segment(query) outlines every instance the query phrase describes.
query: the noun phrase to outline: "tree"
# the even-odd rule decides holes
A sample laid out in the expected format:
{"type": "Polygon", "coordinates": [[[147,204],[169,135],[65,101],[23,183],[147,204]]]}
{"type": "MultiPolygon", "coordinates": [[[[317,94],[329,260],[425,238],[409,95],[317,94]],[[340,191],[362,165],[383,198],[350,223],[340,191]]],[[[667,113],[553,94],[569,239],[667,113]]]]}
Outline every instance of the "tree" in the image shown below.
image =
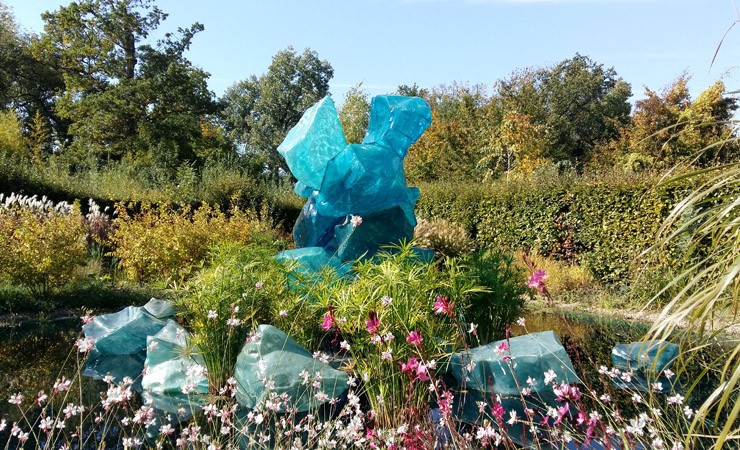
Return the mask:
{"type": "Polygon", "coordinates": [[[203,26],[197,23],[187,29],[180,29],[177,36],[169,33],[154,46],[145,43],[148,36],[167,16],[160,9],[152,6],[153,0],[81,0],[42,15],[45,22],[44,34],[34,46],[35,53],[42,59],[51,62],[63,75],[65,88],[56,106],[59,115],[71,121],[69,132],[74,137],[73,150],[82,156],[91,154],[101,163],[145,155],[167,166],[194,159],[200,127],[200,118],[215,111],[213,96],[206,88],[207,73],[195,67],[183,56],[196,33],[203,30],[203,26]]]}
{"type": "Polygon", "coordinates": [[[566,160],[581,162],[591,156],[591,152],[597,144],[611,140],[619,136],[619,130],[629,122],[631,87],[619,77],[613,68],[606,68],[585,56],[577,54],[572,58],[561,62],[552,67],[529,69],[515,73],[509,79],[497,83],[497,100],[505,111],[510,111],[531,116],[534,124],[548,129],[546,156],[555,161],[566,160]]]}
{"type": "Polygon", "coordinates": [[[50,148],[52,135],[61,142],[65,139],[67,123],[53,113],[53,103],[57,91],[63,89],[63,82],[61,74],[48,65],[35,58],[31,51],[33,38],[20,30],[11,11],[4,3],[0,2],[0,110],[13,109],[27,127],[32,120],[44,122],[51,132],[47,136],[48,141],[44,143],[44,148],[50,148]]]}
{"type": "Polygon", "coordinates": [[[487,178],[491,176],[496,168],[503,167],[507,178],[513,172],[520,174],[529,174],[546,163],[542,155],[547,145],[547,134],[541,125],[533,125],[531,116],[509,111],[505,116],[490,144],[491,151],[481,159],[478,166],[489,167],[487,178]]]}
{"type": "Polygon", "coordinates": [[[361,89],[362,82],[349,90],[345,96],[342,106],[339,112],[339,119],[343,129],[347,143],[361,143],[366,133],[369,124],[370,104],[368,93],[361,89]]]}
{"type": "Polygon", "coordinates": [[[737,146],[737,142],[730,142],[723,146],[713,145],[732,137],[733,127],[729,120],[738,108],[737,100],[726,96],[724,84],[719,80],[700,94],[693,102],[687,88],[688,76],[683,74],[659,93],[645,88],[646,98],[636,102],[631,125],[621,139],[623,152],[646,156],[662,165],[674,164],[680,159],[689,157],[706,148],[696,160],[702,166],[718,158],[723,159],[732,156],[737,146]]]}
{"type": "Polygon", "coordinates": [[[434,88],[429,93],[413,88],[419,94],[425,93],[432,110],[432,124],[416,143],[410,148],[405,162],[407,174],[412,181],[426,181],[440,179],[473,179],[477,171],[476,163],[482,158],[483,139],[487,126],[488,118],[484,108],[488,101],[484,86],[451,84],[453,85],[434,88]]]}
{"type": "Polygon", "coordinates": [[[258,158],[272,170],[289,169],[276,149],[287,133],[300,119],[304,111],[329,93],[329,82],[333,75],[333,70],[328,61],[319,59],[318,54],[307,48],[300,56],[290,47],[275,54],[267,72],[259,77],[252,76],[235,84],[227,89],[222,100],[224,104],[223,117],[225,127],[237,142],[244,146],[246,152],[258,158]]]}

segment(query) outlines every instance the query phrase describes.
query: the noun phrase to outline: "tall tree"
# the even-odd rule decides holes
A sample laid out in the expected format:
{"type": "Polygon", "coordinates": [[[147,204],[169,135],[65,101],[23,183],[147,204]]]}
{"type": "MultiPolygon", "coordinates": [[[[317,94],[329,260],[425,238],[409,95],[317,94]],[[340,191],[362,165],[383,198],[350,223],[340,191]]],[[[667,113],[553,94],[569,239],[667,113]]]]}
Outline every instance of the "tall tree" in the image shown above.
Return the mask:
{"type": "Polygon", "coordinates": [[[258,77],[252,76],[229,87],[223,96],[225,125],[236,141],[244,146],[246,152],[260,159],[270,170],[287,169],[285,162],[276,149],[287,133],[300,119],[304,111],[329,93],[329,82],[333,75],[333,69],[328,61],[319,59],[318,53],[306,48],[302,54],[297,54],[291,46],[275,55],[266,73],[258,77]]]}
{"type": "MultiPolygon", "coordinates": [[[[34,57],[31,51],[31,45],[34,37],[26,34],[21,31],[9,7],[0,1],[0,109],[14,109],[27,127],[33,121],[50,128],[55,138],[61,141],[65,140],[67,123],[54,114],[53,104],[57,92],[64,86],[61,74],[48,65],[34,57]]],[[[43,147],[50,148],[51,133],[43,147]]]]}
{"type": "Polygon", "coordinates": [[[551,67],[528,69],[515,73],[508,79],[497,83],[497,94],[504,110],[532,116],[532,124],[544,127],[548,130],[546,156],[554,160],[582,161],[588,158],[596,145],[618,137],[620,128],[629,123],[630,106],[628,99],[631,95],[630,85],[618,77],[615,70],[596,63],[586,56],[577,54],[572,58],[565,60],[551,67]]]}
{"type": "Polygon", "coordinates": [[[207,73],[192,66],[183,55],[195,34],[204,28],[198,23],[187,29],[180,29],[177,37],[169,33],[155,46],[146,43],[148,36],[168,16],[148,0],[79,0],[42,15],[45,24],[44,33],[34,47],[40,58],[52,62],[63,73],[65,89],[57,105],[58,113],[71,122],[69,131],[75,140],[73,148],[81,154],[92,153],[99,161],[118,160],[127,155],[149,154],[154,149],[166,149],[167,159],[174,161],[192,160],[192,139],[197,139],[200,117],[214,111],[213,95],[206,88],[207,73]]]}
{"type": "MultiPolygon", "coordinates": [[[[692,100],[687,86],[688,77],[685,73],[660,92],[645,89],[646,98],[636,102],[631,126],[622,138],[623,148],[628,152],[647,156],[657,163],[664,165],[674,164],[679,159],[695,156],[702,150],[731,137],[735,128],[728,122],[738,108],[737,99],[726,95],[724,82],[718,81],[697,96],[696,100],[692,100]]],[[[717,159],[736,158],[737,145],[734,141],[723,145],[717,145],[702,153],[696,161],[701,164],[707,164],[717,159]]]]}
{"type": "Polygon", "coordinates": [[[480,85],[451,84],[453,85],[436,87],[429,91],[414,87],[405,92],[424,94],[432,109],[432,125],[410,149],[405,162],[408,177],[414,181],[424,181],[440,179],[453,179],[474,178],[477,171],[476,163],[481,159],[482,140],[488,121],[484,107],[489,101],[484,87],[480,85]]]}

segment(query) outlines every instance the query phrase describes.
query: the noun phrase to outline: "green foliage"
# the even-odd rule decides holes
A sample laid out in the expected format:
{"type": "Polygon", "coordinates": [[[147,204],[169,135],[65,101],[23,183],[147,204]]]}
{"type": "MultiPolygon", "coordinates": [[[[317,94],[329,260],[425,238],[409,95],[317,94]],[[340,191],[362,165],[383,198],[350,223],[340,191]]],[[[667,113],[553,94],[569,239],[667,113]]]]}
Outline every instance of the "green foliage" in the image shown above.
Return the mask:
{"type": "MultiPolygon", "coordinates": [[[[660,255],[678,245],[683,251],[680,256],[685,265],[676,268],[653,300],[665,303],[660,320],[654,323],[647,336],[652,339],[670,339],[680,342],[684,361],[701,358],[709,343],[715,343],[722,330],[715,322],[715,318],[724,317],[737,324],[737,315],[740,308],[740,253],[738,221],[738,181],[740,177],[740,165],[734,164],[691,173],[668,180],[670,184],[694,180],[691,191],[685,194],[662,223],[656,244],[650,249],[652,255],[660,255]]],[[[707,369],[700,377],[705,377],[712,371],[717,371],[722,382],[704,400],[684,437],[684,444],[689,448],[704,435],[712,438],[713,449],[733,447],[739,441],[740,405],[740,341],[727,339],[724,344],[720,357],[706,365],[707,369]]],[[[693,383],[687,396],[695,390],[698,383],[693,383]]],[[[687,369],[682,365],[679,374],[687,369]]]]}
{"type": "Polygon", "coordinates": [[[405,163],[406,172],[409,179],[416,182],[421,181],[476,178],[476,164],[481,158],[483,133],[487,126],[488,118],[484,107],[488,101],[483,86],[452,85],[433,89],[430,93],[409,88],[411,93],[425,94],[424,98],[429,102],[432,109],[432,124],[421,137],[409,150],[405,163]]]}
{"type": "Polygon", "coordinates": [[[630,151],[653,159],[662,166],[670,165],[696,154],[700,149],[704,149],[698,156],[695,162],[704,165],[714,162],[725,161],[736,153],[737,143],[733,141],[727,141],[734,131],[734,126],[728,121],[738,108],[737,99],[726,96],[724,83],[718,81],[704,91],[693,102],[690,97],[687,85],[688,77],[683,75],[659,93],[646,89],[646,98],[635,103],[632,125],[623,136],[620,145],[630,151]]]}
{"type": "Polygon", "coordinates": [[[203,263],[210,247],[218,243],[232,242],[245,244],[270,235],[270,228],[258,220],[250,213],[234,210],[228,217],[218,209],[205,205],[193,210],[186,206],[179,212],[169,207],[154,208],[146,204],[142,206],[140,213],[131,215],[124,205],[118,204],[117,211],[116,227],[110,235],[110,240],[114,249],[110,254],[117,259],[121,270],[130,279],[142,282],[165,280],[171,285],[177,286],[190,276],[193,270],[203,263]]]}
{"type": "Polygon", "coordinates": [[[193,343],[203,355],[208,371],[209,385],[214,388],[225,386],[227,379],[233,374],[237,355],[243,346],[247,333],[261,323],[272,323],[274,316],[272,306],[278,298],[286,296],[285,272],[273,256],[280,248],[274,245],[244,245],[234,243],[215,246],[210,252],[208,268],[202,271],[187,284],[175,303],[181,316],[192,332],[193,343]]]}
{"type": "Polygon", "coordinates": [[[23,125],[18,115],[13,109],[6,111],[0,111],[0,153],[13,153],[19,155],[25,155],[29,153],[29,149],[27,140],[23,134],[23,125]]]}
{"type": "Polygon", "coordinates": [[[432,395],[426,387],[408,390],[403,387],[409,382],[401,372],[398,362],[423,355],[424,360],[442,360],[465,345],[464,336],[461,330],[471,295],[481,290],[475,277],[454,259],[441,264],[419,262],[409,244],[380,254],[374,260],[358,263],[354,268],[357,275],[349,279],[324,279],[302,285],[301,314],[289,318],[295,324],[285,331],[294,337],[294,329],[310,327],[316,329],[331,316],[333,325],[326,332],[325,345],[338,347],[342,339],[349,343],[355,364],[354,369],[363,380],[367,398],[377,415],[375,419],[385,426],[401,426],[399,411],[425,407],[432,395]],[[434,313],[434,303],[440,295],[456,302],[451,315],[434,313]],[[373,341],[366,322],[373,313],[379,321],[377,336],[383,338],[381,344],[373,341]],[[418,332],[424,340],[420,347],[414,347],[405,340],[413,330],[418,332]],[[391,349],[393,362],[382,358],[382,353],[391,349]]]}
{"type": "Polygon", "coordinates": [[[237,142],[244,145],[247,153],[254,156],[274,170],[278,168],[289,170],[277,149],[287,133],[300,119],[304,111],[329,93],[329,81],[333,75],[333,70],[328,61],[319,59],[318,54],[307,48],[300,56],[290,47],[275,54],[267,72],[259,77],[254,76],[239,82],[227,89],[222,100],[224,105],[223,118],[226,128],[237,142]]]}
{"type": "Polygon", "coordinates": [[[414,245],[422,248],[434,250],[437,256],[445,256],[456,257],[465,255],[473,249],[473,242],[464,228],[460,225],[441,219],[429,221],[420,218],[414,230],[414,245]]]}
{"type": "Polygon", "coordinates": [[[554,161],[567,160],[576,163],[588,158],[597,144],[619,137],[619,129],[629,122],[630,105],[628,99],[631,95],[630,85],[621,79],[613,68],[606,68],[583,55],[577,54],[573,57],[548,68],[532,68],[516,72],[508,79],[498,82],[496,100],[502,110],[531,115],[534,124],[545,127],[548,144],[545,155],[554,161]]]}
{"type": "Polygon", "coordinates": [[[183,161],[194,161],[201,138],[200,122],[206,115],[215,112],[215,105],[206,83],[208,74],[192,65],[183,55],[195,34],[204,28],[198,23],[187,29],[181,29],[178,39],[168,33],[155,47],[141,44],[167,16],[148,0],[118,0],[106,2],[80,0],[41,15],[45,22],[44,32],[34,46],[34,52],[40,59],[54,65],[63,73],[65,88],[54,107],[61,117],[70,121],[69,132],[75,139],[69,152],[79,160],[92,156],[97,163],[122,160],[125,156],[147,157],[158,167],[172,171],[183,161]]]}
{"type": "MultiPolygon", "coordinates": [[[[610,282],[626,281],[637,257],[652,244],[652,238],[670,209],[687,189],[687,185],[676,185],[653,190],[650,179],[625,175],[622,180],[599,179],[555,177],[549,182],[539,184],[535,182],[499,183],[490,186],[436,184],[422,185],[417,211],[423,217],[443,217],[461,224],[471,233],[480,248],[519,250],[530,250],[562,260],[583,265],[599,280],[610,282]]],[[[665,252],[655,264],[670,264],[676,262],[676,252],[665,252]]]]}
{"type": "Polygon", "coordinates": [[[78,274],[78,270],[87,260],[87,245],[85,239],[87,232],[78,209],[70,212],[64,212],[37,210],[19,206],[12,206],[8,208],[0,207],[0,279],[26,288],[36,295],[45,296],[73,281],[78,274]]]}
{"type": "Polygon", "coordinates": [[[533,124],[531,116],[512,112],[508,112],[487,146],[491,150],[478,162],[478,166],[488,168],[485,178],[490,178],[496,173],[496,169],[503,169],[508,180],[511,174],[528,175],[547,162],[542,156],[547,147],[545,127],[533,124]]]}
{"type": "Polygon", "coordinates": [[[361,89],[362,82],[349,90],[345,96],[344,101],[338,115],[348,144],[355,143],[361,143],[367,131],[369,122],[370,106],[368,93],[361,89]]]}
{"type": "Polygon", "coordinates": [[[477,292],[471,295],[466,312],[466,320],[471,323],[477,324],[477,336],[481,343],[486,343],[506,338],[506,328],[520,317],[524,306],[525,296],[528,291],[525,285],[526,277],[525,271],[516,265],[512,255],[487,250],[474,253],[463,260],[478,284],[487,290],[483,292],[477,292]]]}

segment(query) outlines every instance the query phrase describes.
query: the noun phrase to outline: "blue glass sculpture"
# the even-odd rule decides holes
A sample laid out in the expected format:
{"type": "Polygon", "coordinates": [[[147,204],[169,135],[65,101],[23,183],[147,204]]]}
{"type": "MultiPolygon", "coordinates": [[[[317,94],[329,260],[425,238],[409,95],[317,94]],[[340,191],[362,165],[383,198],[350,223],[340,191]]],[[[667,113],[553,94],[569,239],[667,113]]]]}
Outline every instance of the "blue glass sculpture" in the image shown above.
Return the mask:
{"type": "Polygon", "coordinates": [[[298,249],[280,252],[278,260],[296,260],[308,272],[314,272],[327,265],[338,270],[347,267],[343,263],[372,257],[382,246],[413,238],[413,230],[416,224],[414,205],[419,196],[418,189],[407,187],[403,165],[403,160],[409,148],[431,124],[431,109],[423,99],[417,97],[379,96],[372,99],[368,131],[362,144],[347,144],[332,99],[327,97],[308,109],[278,148],[297,180],[295,192],[300,196],[308,199],[294,227],[293,234],[298,249]]]}
{"type": "Polygon", "coordinates": [[[630,376],[617,376],[612,378],[613,384],[619,388],[647,392],[656,391],[666,393],[671,391],[675,388],[676,378],[665,376],[665,370],[670,368],[675,359],[679,356],[680,350],[679,345],[659,340],[652,340],[644,342],[619,343],[612,350],[611,357],[614,367],[621,371],[630,373],[630,376]],[[659,386],[660,390],[654,389],[659,386]]]}

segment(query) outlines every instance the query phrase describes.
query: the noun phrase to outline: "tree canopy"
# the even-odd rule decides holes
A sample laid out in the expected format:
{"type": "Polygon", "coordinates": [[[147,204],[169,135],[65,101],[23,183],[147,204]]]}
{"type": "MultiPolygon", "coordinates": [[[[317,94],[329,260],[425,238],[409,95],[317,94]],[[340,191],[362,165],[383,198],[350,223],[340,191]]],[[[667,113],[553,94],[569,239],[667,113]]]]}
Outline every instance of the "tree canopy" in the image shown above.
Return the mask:
{"type": "Polygon", "coordinates": [[[81,158],[93,157],[99,163],[119,160],[125,157],[145,157],[160,165],[171,166],[181,162],[197,160],[201,122],[216,110],[213,95],[207,88],[208,73],[192,65],[184,56],[195,34],[203,30],[203,26],[197,23],[186,29],[179,29],[177,35],[168,32],[165,38],[152,45],[146,38],[168,17],[150,0],[79,0],[42,15],[45,25],[43,34],[33,45],[34,52],[41,61],[46,61],[60,73],[65,86],[55,106],[58,115],[70,122],[69,133],[74,139],[71,150],[81,158]]]}
{"type": "Polygon", "coordinates": [[[288,169],[283,159],[277,152],[277,148],[287,133],[300,119],[304,111],[329,93],[329,82],[333,75],[333,69],[328,61],[320,59],[317,53],[309,49],[305,49],[302,54],[298,54],[290,47],[275,54],[266,73],[258,77],[253,75],[229,87],[222,100],[224,104],[223,119],[226,128],[237,142],[244,146],[245,152],[262,159],[269,169],[288,169]]]}

